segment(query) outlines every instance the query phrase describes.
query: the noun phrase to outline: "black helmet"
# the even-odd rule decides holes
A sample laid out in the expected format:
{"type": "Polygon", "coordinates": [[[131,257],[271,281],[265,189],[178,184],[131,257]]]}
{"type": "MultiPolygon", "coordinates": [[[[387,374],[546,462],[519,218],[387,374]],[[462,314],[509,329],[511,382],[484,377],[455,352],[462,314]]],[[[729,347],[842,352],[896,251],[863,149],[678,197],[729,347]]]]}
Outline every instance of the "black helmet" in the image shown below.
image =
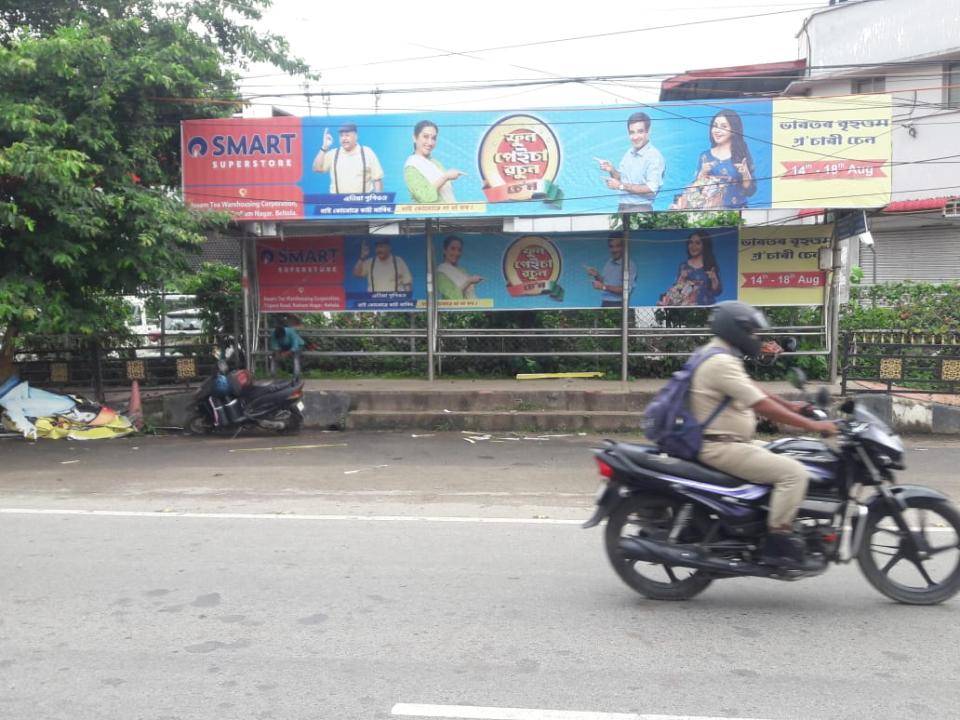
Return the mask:
{"type": "Polygon", "coordinates": [[[735,301],[726,301],[717,305],[712,313],[710,321],[710,328],[714,335],[720,338],[750,357],[755,357],[759,355],[762,343],[756,332],[770,329],[768,321],[761,311],[748,304],[735,301]]]}

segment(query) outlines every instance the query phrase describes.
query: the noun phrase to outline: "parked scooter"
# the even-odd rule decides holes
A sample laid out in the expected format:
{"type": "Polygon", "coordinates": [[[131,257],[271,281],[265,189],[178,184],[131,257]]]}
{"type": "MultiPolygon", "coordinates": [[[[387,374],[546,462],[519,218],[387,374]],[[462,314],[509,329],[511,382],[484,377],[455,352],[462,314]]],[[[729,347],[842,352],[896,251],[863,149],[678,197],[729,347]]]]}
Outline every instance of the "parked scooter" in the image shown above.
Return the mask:
{"type": "MultiPolygon", "coordinates": [[[[660,453],[658,447],[606,441],[595,457],[603,481],[597,496],[597,511],[582,527],[592,528],[606,518],[605,546],[610,563],[626,584],[649,599],[680,600],[695,597],[716,579],[751,576],[791,581],[824,572],[830,563],[847,563],[856,559],[869,584],[888,597],[901,603],[923,605],[942,603],[960,591],[960,513],[945,495],[920,485],[895,485],[894,471],[904,470],[904,444],[885,423],[851,399],[839,408],[847,417],[836,422],[840,430],[837,448],[813,438],[782,438],[767,444],[770,451],[793,456],[810,470],[810,483],[794,527],[803,534],[812,568],[795,572],[763,564],[760,557],[771,487],[749,483],[708,467],[660,453]]],[[[829,395],[824,388],[810,411],[811,418],[826,419],[829,395]]],[[[805,378],[798,371],[795,384],[802,389],[805,378]]]]}
{"type": "Polygon", "coordinates": [[[194,412],[188,424],[188,430],[193,434],[206,434],[216,431],[231,431],[239,432],[245,427],[252,426],[283,433],[297,433],[302,425],[304,405],[303,400],[303,383],[299,378],[262,385],[255,384],[251,372],[245,369],[230,370],[226,361],[221,358],[211,376],[207,378],[194,395],[194,412]]]}

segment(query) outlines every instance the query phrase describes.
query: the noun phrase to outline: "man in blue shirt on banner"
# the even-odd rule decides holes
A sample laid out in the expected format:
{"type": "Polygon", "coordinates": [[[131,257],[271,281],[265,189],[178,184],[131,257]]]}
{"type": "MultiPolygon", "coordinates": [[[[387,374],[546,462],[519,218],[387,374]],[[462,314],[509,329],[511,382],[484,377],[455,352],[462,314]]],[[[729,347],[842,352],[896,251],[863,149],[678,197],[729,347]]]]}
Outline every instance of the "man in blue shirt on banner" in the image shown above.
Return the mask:
{"type": "MultiPolygon", "coordinates": [[[[623,296],[623,268],[624,240],[622,234],[611,233],[608,238],[608,246],[610,253],[610,258],[603,267],[602,272],[593,267],[587,267],[586,271],[593,279],[593,287],[601,292],[601,307],[621,307],[623,296]]],[[[629,285],[628,296],[632,293],[636,282],[637,274],[636,266],[631,260],[628,265],[629,285]]]]}
{"type": "Polygon", "coordinates": [[[601,170],[609,174],[606,184],[609,189],[619,190],[621,194],[618,212],[648,212],[653,210],[653,203],[657,194],[661,187],[665,170],[665,161],[661,153],[649,142],[651,118],[645,112],[635,112],[627,120],[628,133],[632,147],[626,152],[616,170],[608,160],[597,159],[601,170]]]}

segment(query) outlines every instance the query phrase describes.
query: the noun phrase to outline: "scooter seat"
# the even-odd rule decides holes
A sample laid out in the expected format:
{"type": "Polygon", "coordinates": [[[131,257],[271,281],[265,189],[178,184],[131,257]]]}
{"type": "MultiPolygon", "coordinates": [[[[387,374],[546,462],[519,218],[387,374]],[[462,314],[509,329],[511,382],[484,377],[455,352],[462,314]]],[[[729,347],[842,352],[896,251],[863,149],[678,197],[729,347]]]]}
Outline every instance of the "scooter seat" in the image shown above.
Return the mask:
{"type": "Polygon", "coordinates": [[[286,380],[277,382],[265,384],[255,384],[245,388],[242,392],[242,397],[246,400],[251,400],[278,391],[286,389],[292,389],[295,385],[295,380],[286,380]]]}
{"type": "Polygon", "coordinates": [[[738,487],[749,483],[744,480],[727,474],[698,463],[687,461],[660,453],[655,446],[620,443],[614,448],[614,452],[621,454],[633,464],[645,469],[662,474],[724,487],[738,487]]]}

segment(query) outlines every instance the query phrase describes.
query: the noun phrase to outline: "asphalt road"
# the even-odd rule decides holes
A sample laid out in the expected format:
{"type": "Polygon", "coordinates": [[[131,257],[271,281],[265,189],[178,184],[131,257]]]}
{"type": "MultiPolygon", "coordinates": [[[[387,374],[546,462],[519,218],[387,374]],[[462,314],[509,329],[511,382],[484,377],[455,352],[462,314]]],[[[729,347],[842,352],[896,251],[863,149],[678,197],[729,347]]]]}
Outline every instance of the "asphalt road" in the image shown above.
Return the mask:
{"type": "MultiPolygon", "coordinates": [[[[321,719],[427,717],[551,720],[625,720],[646,715],[757,718],[954,718],[960,705],[960,600],[932,608],[898,607],[873,591],[854,567],[833,568],[827,575],[794,584],[749,579],[718,582],[691,603],[669,604],[646,601],[621,584],[605,562],[599,530],[580,531],[596,482],[588,449],[593,439],[575,436],[528,440],[463,439],[461,434],[321,434],[279,439],[267,436],[239,439],[141,438],[97,444],[2,442],[0,461],[0,717],[8,720],[139,718],[321,719]]],[[[960,496],[952,471],[960,462],[960,446],[935,440],[912,442],[909,478],[960,496]]]]}

